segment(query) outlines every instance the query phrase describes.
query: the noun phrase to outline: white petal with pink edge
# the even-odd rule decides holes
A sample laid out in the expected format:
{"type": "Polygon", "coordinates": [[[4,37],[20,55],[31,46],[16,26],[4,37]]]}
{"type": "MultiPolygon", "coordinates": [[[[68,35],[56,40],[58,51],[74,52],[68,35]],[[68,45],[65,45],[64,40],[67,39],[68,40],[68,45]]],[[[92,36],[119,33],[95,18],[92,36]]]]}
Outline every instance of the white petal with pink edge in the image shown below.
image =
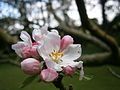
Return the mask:
{"type": "Polygon", "coordinates": [[[18,42],[17,44],[13,44],[12,47],[13,50],[15,50],[16,54],[21,57],[22,57],[22,51],[24,47],[28,46],[28,44],[24,42],[18,42]]]}
{"type": "Polygon", "coordinates": [[[32,43],[30,35],[25,31],[22,31],[20,35],[20,37],[23,41],[27,43],[31,46],[32,46],[32,43]]]}
{"type": "Polygon", "coordinates": [[[48,31],[47,29],[49,28],[46,26],[41,27],[43,28],[38,29],[34,29],[32,33],[32,36],[35,41],[42,41],[42,40],[44,37],[44,35],[47,35],[48,31]]]}
{"type": "Polygon", "coordinates": [[[60,48],[60,36],[52,32],[49,32],[46,36],[44,40],[44,42],[42,46],[41,44],[38,48],[38,50],[39,54],[43,57],[43,59],[49,58],[49,54],[55,50],[56,51],[58,51],[60,48]]]}
{"type": "Polygon", "coordinates": [[[81,45],[79,44],[72,44],[68,46],[63,52],[64,54],[62,58],[61,56],[61,60],[68,62],[68,61],[73,60],[71,61],[78,59],[81,55],[81,45]]]}
{"type": "Polygon", "coordinates": [[[48,31],[48,26],[46,26],[48,25],[44,26],[40,28],[42,36],[43,34],[47,35],[48,31]]]}
{"type": "Polygon", "coordinates": [[[56,34],[59,34],[57,30],[53,29],[50,31],[56,34]]]}
{"type": "Polygon", "coordinates": [[[57,71],[62,71],[62,67],[58,64],[51,60],[46,59],[45,62],[47,67],[51,68],[57,71]]]}

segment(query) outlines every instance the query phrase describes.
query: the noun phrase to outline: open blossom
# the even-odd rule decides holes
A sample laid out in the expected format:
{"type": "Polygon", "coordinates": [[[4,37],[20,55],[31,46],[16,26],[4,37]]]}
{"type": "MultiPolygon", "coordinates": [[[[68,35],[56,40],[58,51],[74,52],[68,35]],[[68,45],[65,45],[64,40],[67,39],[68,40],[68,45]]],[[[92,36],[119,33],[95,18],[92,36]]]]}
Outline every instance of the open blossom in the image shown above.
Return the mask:
{"type": "Polygon", "coordinates": [[[39,73],[41,69],[40,68],[40,62],[37,60],[33,58],[28,58],[24,60],[21,62],[21,68],[24,72],[26,74],[31,75],[35,75],[39,73]]]}
{"type": "MultiPolygon", "coordinates": [[[[48,33],[49,33],[48,28],[47,26],[44,26],[39,29],[34,29],[32,33],[32,36],[35,41],[39,43],[39,42],[42,43],[44,42],[44,39],[48,33]]],[[[52,33],[54,33],[58,34],[58,31],[56,30],[51,30],[52,33]]]]}
{"type": "Polygon", "coordinates": [[[13,44],[12,47],[13,51],[14,49],[18,56],[20,56],[22,58],[27,58],[31,57],[38,58],[39,56],[39,55],[37,51],[37,47],[39,44],[35,42],[33,44],[30,36],[26,31],[22,31],[20,37],[23,41],[19,41],[17,44],[13,44]]]}
{"type": "Polygon", "coordinates": [[[58,73],[54,70],[50,68],[48,68],[43,70],[42,70],[40,74],[41,81],[42,80],[46,82],[49,82],[53,81],[58,77],[58,73]]]}
{"type": "Polygon", "coordinates": [[[49,32],[46,37],[45,40],[44,45],[38,47],[38,51],[41,56],[42,56],[45,61],[48,68],[51,68],[57,71],[62,71],[63,69],[63,67],[68,67],[66,66],[74,67],[78,67],[79,65],[82,61],[78,62],[73,61],[77,59],[81,56],[81,45],[79,44],[73,44],[73,40],[72,37],[67,35],[68,36],[64,36],[62,40],[61,39],[59,35],[55,33],[49,32]]]}
{"type": "Polygon", "coordinates": [[[42,43],[44,39],[45,35],[47,35],[48,31],[47,29],[49,28],[46,26],[44,26],[39,29],[34,29],[32,33],[32,36],[35,41],[39,43],[39,42],[42,43]]]}

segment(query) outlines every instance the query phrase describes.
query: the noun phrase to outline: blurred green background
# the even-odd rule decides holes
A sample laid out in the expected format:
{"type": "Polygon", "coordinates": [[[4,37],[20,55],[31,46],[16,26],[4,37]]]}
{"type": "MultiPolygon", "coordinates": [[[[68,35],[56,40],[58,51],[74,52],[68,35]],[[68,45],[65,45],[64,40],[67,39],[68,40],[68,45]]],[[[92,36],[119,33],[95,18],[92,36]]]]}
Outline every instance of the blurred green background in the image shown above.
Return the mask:
{"type": "MultiPolygon", "coordinates": [[[[85,74],[87,77],[91,77],[91,80],[88,80],[84,79],[81,81],[78,80],[79,75],[73,75],[72,79],[71,77],[64,77],[63,83],[67,86],[71,84],[73,85],[74,90],[119,90],[120,88],[120,79],[119,79],[111,74],[111,73],[108,69],[106,65],[102,66],[96,67],[84,67],[85,74]]],[[[49,83],[45,83],[41,82],[39,83],[35,80],[29,85],[22,89],[20,88],[19,87],[24,79],[28,76],[24,74],[21,70],[21,69],[13,65],[7,64],[3,64],[1,65],[0,66],[0,90],[58,90],[52,85],[54,84],[49,83]]],[[[110,66],[111,68],[119,74],[120,74],[120,67],[112,66],[110,66]]]]}

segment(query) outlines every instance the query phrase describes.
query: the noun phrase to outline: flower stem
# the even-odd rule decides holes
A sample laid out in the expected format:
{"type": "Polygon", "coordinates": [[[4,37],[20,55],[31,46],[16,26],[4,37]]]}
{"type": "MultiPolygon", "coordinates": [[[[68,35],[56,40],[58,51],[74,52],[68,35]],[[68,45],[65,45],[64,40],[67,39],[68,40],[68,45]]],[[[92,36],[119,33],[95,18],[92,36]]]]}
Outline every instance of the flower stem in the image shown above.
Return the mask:
{"type": "Polygon", "coordinates": [[[60,90],[66,90],[66,88],[65,88],[63,83],[62,82],[63,76],[62,75],[58,75],[60,76],[54,81],[53,82],[54,86],[60,90]]]}

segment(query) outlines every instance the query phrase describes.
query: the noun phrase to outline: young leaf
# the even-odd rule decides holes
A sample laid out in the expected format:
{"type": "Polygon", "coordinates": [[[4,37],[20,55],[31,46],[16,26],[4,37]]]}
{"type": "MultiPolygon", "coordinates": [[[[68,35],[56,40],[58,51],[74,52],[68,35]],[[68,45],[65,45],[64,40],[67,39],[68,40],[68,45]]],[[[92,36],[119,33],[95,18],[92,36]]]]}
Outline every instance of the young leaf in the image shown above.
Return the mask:
{"type": "Polygon", "coordinates": [[[38,75],[33,75],[35,76],[30,76],[25,79],[22,83],[19,88],[23,88],[30,84],[31,82],[32,84],[32,82],[36,77],[38,75]]]}

